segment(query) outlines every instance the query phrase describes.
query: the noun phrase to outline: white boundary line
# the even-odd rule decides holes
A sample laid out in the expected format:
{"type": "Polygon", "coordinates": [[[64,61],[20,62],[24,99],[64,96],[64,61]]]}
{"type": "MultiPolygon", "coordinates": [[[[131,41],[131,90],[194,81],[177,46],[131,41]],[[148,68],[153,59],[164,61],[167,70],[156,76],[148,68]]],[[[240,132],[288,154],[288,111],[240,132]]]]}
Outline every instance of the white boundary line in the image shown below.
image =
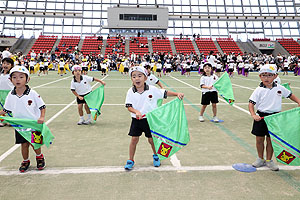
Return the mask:
{"type": "Polygon", "coordinates": [[[34,87],[31,88],[33,89],[40,88],[41,87],[52,84],[53,83],[61,81],[71,77],[73,76],[69,76],[67,77],[53,81],[47,83],[34,87]]]}
{"type": "MultiPolygon", "coordinates": [[[[72,174],[81,174],[102,173],[106,173],[123,172],[127,173],[134,172],[152,172],[156,171],[163,172],[175,171],[179,173],[183,173],[189,171],[236,171],[233,167],[229,165],[228,166],[224,165],[218,165],[214,166],[191,166],[179,167],[175,166],[175,167],[171,166],[151,167],[134,167],[132,171],[126,171],[123,167],[119,166],[119,167],[114,166],[92,167],[69,168],[45,168],[43,171],[30,169],[25,173],[21,173],[16,170],[8,170],[0,169],[0,176],[9,176],[14,175],[18,176],[33,175],[49,175],[72,174]]],[[[280,170],[289,171],[300,170],[300,166],[291,166],[279,165],[280,170]]],[[[266,167],[257,168],[258,171],[265,171],[270,169],[266,167]]]]}
{"type": "MultiPolygon", "coordinates": [[[[172,78],[178,81],[179,82],[180,82],[189,86],[201,92],[201,89],[198,88],[183,81],[181,81],[181,80],[176,78],[172,76],[169,76],[172,78]]],[[[235,105],[231,105],[234,107],[238,109],[243,112],[247,113],[249,116],[250,114],[249,110],[248,112],[247,110],[235,105]]],[[[227,103],[226,101],[220,98],[218,99],[221,101],[227,103]]]]}
{"type": "MultiPolygon", "coordinates": [[[[46,104],[46,106],[65,106],[69,104],[67,104],[46,104]]],[[[124,106],[124,104],[103,104],[103,106],[124,106]]],[[[290,105],[297,104],[293,102],[291,103],[281,103],[284,105],[290,105]]],[[[237,105],[247,105],[250,103],[234,103],[237,105]]],[[[218,103],[218,105],[228,105],[228,103],[218,103]]],[[[200,106],[203,104],[195,103],[192,105],[196,105],[200,106]]],[[[193,106],[190,104],[184,104],[184,106],[193,106]]],[[[73,104],[71,105],[73,106],[78,105],[75,103],[73,104]]]]}
{"type": "MultiPolygon", "coordinates": [[[[46,122],[45,123],[47,126],[50,123],[66,110],[76,102],[76,100],[74,100],[66,106],[61,110],[53,116],[46,122]]],[[[15,144],[14,146],[10,148],[10,149],[0,156],[0,163],[8,156],[16,150],[20,145],[21,144],[15,144]]],[[[98,82],[92,86],[92,88],[95,87],[98,83],[98,82]]],[[[109,75],[105,76],[102,80],[103,80],[109,75]]],[[[63,79],[65,79],[70,77],[67,77],[63,79]]],[[[61,78],[60,80],[62,80],[61,78]]]]}

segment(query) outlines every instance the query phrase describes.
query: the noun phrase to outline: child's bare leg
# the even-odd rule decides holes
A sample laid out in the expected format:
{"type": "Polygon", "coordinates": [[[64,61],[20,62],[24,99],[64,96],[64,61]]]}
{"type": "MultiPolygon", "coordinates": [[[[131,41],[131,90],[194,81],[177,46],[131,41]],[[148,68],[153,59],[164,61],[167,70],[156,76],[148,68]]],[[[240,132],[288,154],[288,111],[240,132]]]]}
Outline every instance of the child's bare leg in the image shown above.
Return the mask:
{"type": "Polygon", "coordinates": [[[271,138],[270,137],[266,137],[267,144],[266,147],[266,160],[271,160],[273,155],[273,149],[271,141],[271,138]]]}
{"type": "Polygon", "coordinates": [[[135,150],[136,152],[136,146],[139,141],[139,137],[137,136],[132,136],[129,148],[129,158],[130,160],[134,160],[135,150]]]}
{"type": "Polygon", "coordinates": [[[33,147],[34,152],[35,150],[36,155],[40,155],[41,153],[41,148],[37,149],[34,149],[33,147]]]}
{"type": "Polygon", "coordinates": [[[204,113],[207,106],[208,105],[202,105],[201,111],[200,112],[200,116],[203,116],[204,113]]]}
{"type": "Polygon", "coordinates": [[[82,117],[83,115],[83,104],[78,104],[78,108],[79,116],[82,117]]]}
{"type": "Polygon", "coordinates": [[[22,143],[21,146],[21,151],[23,159],[23,160],[27,160],[29,157],[29,147],[30,145],[27,141],[26,143],[22,143]]]}
{"type": "Polygon", "coordinates": [[[84,105],[84,106],[87,114],[91,114],[91,112],[87,104],[84,105]]]}
{"type": "Polygon", "coordinates": [[[259,158],[264,159],[264,155],[263,157],[264,151],[264,143],[265,137],[257,136],[256,137],[256,145],[258,156],[259,158]]]}
{"type": "Polygon", "coordinates": [[[154,145],[153,138],[148,138],[148,141],[150,144],[154,154],[156,154],[155,146],[154,145]]]}
{"type": "Polygon", "coordinates": [[[217,114],[217,107],[216,103],[212,103],[212,106],[213,116],[216,116],[217,114]]]}

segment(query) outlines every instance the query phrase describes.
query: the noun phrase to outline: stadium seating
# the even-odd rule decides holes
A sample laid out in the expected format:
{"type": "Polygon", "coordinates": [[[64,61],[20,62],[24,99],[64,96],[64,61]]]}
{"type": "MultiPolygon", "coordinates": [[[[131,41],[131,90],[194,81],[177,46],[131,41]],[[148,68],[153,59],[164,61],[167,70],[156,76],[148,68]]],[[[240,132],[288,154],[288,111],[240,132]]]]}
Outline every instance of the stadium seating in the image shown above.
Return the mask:
{"type": "MultiPolygon", "coordinates": [[[[120,44],[119,41],[121,39],[119,39],[115,37],[111,37],[110,39],[107,39],[107,42],[105,51],[105,55],[110,54],[115,54],[124,55],[125,53],[125,44],[124,46],[121,42],[120,44]],[[117,49],[117,51],[113,51],[113,47],[114,48],[116,44],[118,44],[119,42],[120,48],[117,49]],[[118,51],[119,49],[119,53],[118,51]]],[[[126,38],[122,37],[123,40],[126,40],[124,39],[126,38]]]]}
{"type": "Polygon", "coordinates": [[[214,51],[214,53],[218,53],[219,52],[214,43],[212,39],[210,38],[197,38],[195,41],[200,52],[201,54],[202,52],[205,56],[208,55],[209,55],[210,51],[214,51]]]}
{"type": "Polygon", "coordinates": [[[272,41],[268,38],[253,38],[253,41],[272,41]]]}
{"type": "Polygon", "coordinates": [[[236,43],[232,38],[217,38],[217,41],[223,52],[227,54],[232,53],[238,54],[238,53],[242,54],[242,52],[236,43]]]}
{"type": "Polygon", "coordinates": [[[170,42],[168,38],[163,39],[159,38],[159,40],[157,37],[153,37],[155,38],[152,38],[152,43],[153,51],[154,53],[159,52],[163,52],[167,54],[168,53],[172,54],[172,50],[170,42]]]}
{"type": "Polygon", "coordinates": [[[277,38],[277,40],[280,44],[281,45],[291,54],[294,54],[298,56],[300,55],[300,47],[299,43],[294,40],[295,39],[289,38],[285,38],[287,39],[281,38],[277,38]]]}
{"type": "Polygon", "coordinates": [[[64,54],[65,52],[66,54],[67,48],[69,52],[73,52],[74,51],[74,47],[77,46],[78,46],[80,40],[80,36],[63,36],[60,41],[58,45],[59,51],[56,51],[56,55],[59,55],[62,50],[64,54]]]}
{"type": "Polygon", "coordinates": [[[28,54],[27,55],[28,58],[30,58],[30,53],[31,53],[33,49],[35,53],[39,53],[41,50],[44,53],[48,51],[50,52],[57,39],[57,36],[48,36],[40,35],[38,39],[35,42],[31,48],[28,54]]]}
{"type": "Polygon", "coordinates": [[[91,52],[93,56],[100,54],[100,52],[99,45],[102,49],[103,41],[101,40],[97,40],[97,37],[95,36],[86,36],[83,42],[83,47],[82,45],[81,52],[82,52],[84,56],[89,55],[91,52]]]}
{"type": "Polygon", "coordinates": [[[130,55],[133,51],[136,55],[137,54],[143,55],[148,53],[149,52],[149,48],[147,47],[148,45],[148,41],[147,37],[131,37],[129,43],[129,47],[130,51],[129,49],[130,55]],[[141,43],[144,47],[140,47],[141,43]],[[132,41],[133,38],[133,43],[132,41]]]}
{"type": "Polygon", "coordinates": [[[177,54],[181,53],[185,54],[183,55],[190,54],[192,51],[195,55],[196,53],[191,40],[189,38],[187,39],[173,38],[177,54]]]}

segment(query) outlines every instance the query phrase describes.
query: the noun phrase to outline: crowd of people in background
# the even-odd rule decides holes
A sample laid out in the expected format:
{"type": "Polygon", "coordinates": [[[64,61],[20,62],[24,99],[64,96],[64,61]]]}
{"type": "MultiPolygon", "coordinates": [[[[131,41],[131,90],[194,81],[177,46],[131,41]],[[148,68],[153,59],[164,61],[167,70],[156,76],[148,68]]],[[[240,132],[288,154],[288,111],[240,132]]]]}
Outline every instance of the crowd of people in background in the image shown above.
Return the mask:
{"type": "MultiPolygon", "coordinates": [[[[224,53],[223,55],[220,53],[211,51],[208,56],[202,52],[198,55],[192,52],[188,54],[179,53],[174,55],[170,52],[156,52],[143,54],[143,55],[132,52],[129,55],[120,53],[120,47],[126,43],[124,37],[118,34],[116,38],[120,40],[113,46],[113,50],[107,55],[90,53],[89,55],[84,55],[79,49],[77,45],[73,51],[59,52],[55,51],[37,52],[32,51],[28,57],[21,52],[10,52],[8,47],[0,54],[0,65],[2,59],[6,57],[12,57],[16,65],[22,65],[29,69],[37,64],[42,67],[38,69],[49,70],[60,70],[62,64],[67,64],[70,70],[75,64],[87,66],[87,71],[94,70],[102,71],[105,67],[107,71],[112,70],[119,70],[121,64],[127,68],[135,65],[150,66],[155,67],[154,71],[158,71],[157,76],[161,76],[162,71],[166,74],[170,74],[171,71],[179,71],[188,76],[190,71],[199,71],[199,73],[203,73],[203,64],[207,62],[211,63],[215,72],[219,75],[218,73],[226,70],[232,77],[235,71],[246,76],[252,71],[257,71],[265,64],[276,64],[278,71],[284,71],[283,75],[288,75],[288,71],[293,71],[295,76],[300,75],[300,61],[299,56],[293,55],[283,55],[279,54],[276,56],[264,54],[250,53],[238,54],[233,52],[228,54],[224,53]]],[[[137,42],[134,38],[129,42],[137,42]]],[[[103,37],[98,37],[99,40],[103,40],[103,37]]]]}

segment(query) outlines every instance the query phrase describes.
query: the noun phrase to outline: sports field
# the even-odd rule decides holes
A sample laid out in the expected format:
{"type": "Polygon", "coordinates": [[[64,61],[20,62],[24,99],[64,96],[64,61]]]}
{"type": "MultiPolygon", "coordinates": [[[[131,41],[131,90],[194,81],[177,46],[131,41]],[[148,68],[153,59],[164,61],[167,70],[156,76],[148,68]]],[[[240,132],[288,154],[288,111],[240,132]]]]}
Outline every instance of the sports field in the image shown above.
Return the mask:
{"type": "MultiPolygon", "coordinates": [[[[152,150],[143,135],[137,147],[134,170],[128,172],[123,169],[128,157],[128,151],[130,139],[128,133],[131,120],[130,115],[124,105],[127,90],[131,87],[131,81],[129,77],[124,77],[118,72],[109,72],[109,76],[101,77],[101,72],[89,72],[88,75],[103,79],[106,83],[105,90],[105,98],[101,115],[95,124],[78,126],[77,122],[79,118],[74,95],[70,92],[71,73],[61,77],[55,72],[50,72],[48,76],[32,76],[29,85],[39,93],[47,105],[46,112],[46,122],[55,137],[53,144],[49,149],[43,147],[47,167],[42,171],[36,171],[34,151],[30,151],[31,166],[29,171],[24,174],[20,174],[18,168],[22,160],[19,146],[14,145],[14,133],[13,128],[9,127],[0,128],[0,200],[25,199],[161,199],[300,199],[300,168],[280,165],[280,172],[274,172],[266,168],[262,168],[253,173],[246,173],[235,171],[231,166],[235,163],[251,163],[256,160],[255,137],[251,135],[252,119],[248,113],[248,98],[259,83],[258,73],[250,73],[250,77],[235,76],[232,81],[236,101],[233,107],[220,100],[218,107],[218,116],[224,123],[213,123],[208,120],[212,117],[211,105],[207,108],[205,117],[206,121],[201,124],[198,120],[201,94],[199,86],[200,76],[195,72],[189,77],[182,76],[177,72],[173,72],[171,77],[162,77],[161,81],[167,90],[184,92],[185,97],[184,101],[191,139],[190,143],[170,159],[162,161],[162,166],[158,168],[152,167],[152,150]]],[[[287,76],[281,76],[282,83],[290,82],[294,94],[300,98],[300,77],[295,77],[291,74],[287,76]]],[[[283,111],[298,106],[289,99],[283,101],[283,111]]],[[[165,102],[172,100],[175,97],[169,97],[165,102]]]]}

